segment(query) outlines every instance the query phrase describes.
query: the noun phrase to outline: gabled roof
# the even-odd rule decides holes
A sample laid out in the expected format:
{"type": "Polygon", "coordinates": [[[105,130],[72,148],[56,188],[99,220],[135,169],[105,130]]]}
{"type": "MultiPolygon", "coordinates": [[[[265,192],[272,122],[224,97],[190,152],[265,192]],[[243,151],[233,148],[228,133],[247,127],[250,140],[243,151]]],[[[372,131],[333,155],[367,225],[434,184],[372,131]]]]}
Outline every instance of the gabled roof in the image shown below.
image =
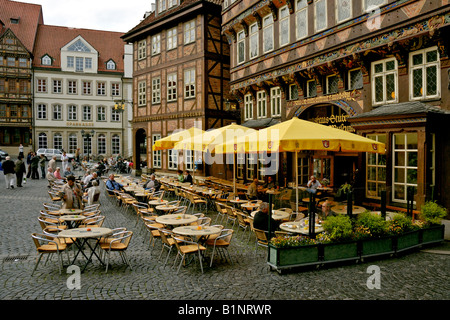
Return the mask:
{"type": "Polygon", "coordinates": [[[377,118],[382,117],[401,116],[419,114],[430,113],[430,112],[434,113],[449,114],[449,112],[445,111],[438,107],[426,104],[422,102],[418,101],[407,102],[394,104],[383,105],[375,108],[371,111],[348,118],[350,120],[355,119],[359,120],[360,119],[377,118]]]}
{"type": "Polygon", "coordinates": [[[124,73],[124,62],[123,58],[124,52],[124,43],[121,37],[124,33],[116,32],[73,28],[57,26],[40,25],[38,30],[37,41],[34,55],[33,66],[47,68],[61,68],[61,48],[65,46],[74,39],[80,36],[98,51],[99,55],[98,62],[98,71],[117,72],[124,73]],[[54,58],[52,66],[46,66],[41,64],[41,57],[47,54],[54,58]],[[112,59],[116,64],[116,70],[106,70],[106,62],[112,59]]]}
{"type": "Polygon", "coordinates": [[[6,30],[10,29],[31,54],[34,48],[38,25],[44,23],[43,20],[42,9],[41,5],[5,0],[0,0],[0,20],[5,26],[1,29],[0,27],[0,36],[3,35],[6,30]],[[18,19],[18,23],[12,23],[10,18],[18,19]]]}

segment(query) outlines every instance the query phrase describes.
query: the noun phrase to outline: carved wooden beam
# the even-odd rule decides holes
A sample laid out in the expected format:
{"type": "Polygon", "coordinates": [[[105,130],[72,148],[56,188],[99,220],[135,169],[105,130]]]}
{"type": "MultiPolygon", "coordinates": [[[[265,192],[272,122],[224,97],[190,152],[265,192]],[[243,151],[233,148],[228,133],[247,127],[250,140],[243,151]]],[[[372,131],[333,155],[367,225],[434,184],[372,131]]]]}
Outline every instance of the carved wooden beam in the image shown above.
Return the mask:
{"type": "Polygon", "coordinates": [[[286,83],[282,77],[277,77],[273,79],[274,84],[277,86],[279,86],[281,91],[285,94],[286,92],[287,87],[288,87],[286,83]]]}
{"type": "Polygon", "coordinates": [[[272,2],[274,1],[269,1],[268,6],[271,11],[273,18],[274,21],[277,21],[278,19],[278,10],[274,3],[272,2]]]}
{"type": "Polygon", "coordinates": [[[295,4],[294,0],[287,0],[286,3],[288,7],[290,15],[291,13],[292,15],[295,11],[295,4]]]}
{"type": "Polygon", "coordinates": [[[239,22],[243,27],[245,36],[247,37],[249,34],[249,29],[248,25],[244,19],[240,20],[239,22]]]}
{"type": "Polygon", "coordinates": [[[255,17],[258,27],[259,30],[263,29],[262,28],[262,19],[260,15],[255,11],[254,13],[253,11],[253,16],[255,17]]]}

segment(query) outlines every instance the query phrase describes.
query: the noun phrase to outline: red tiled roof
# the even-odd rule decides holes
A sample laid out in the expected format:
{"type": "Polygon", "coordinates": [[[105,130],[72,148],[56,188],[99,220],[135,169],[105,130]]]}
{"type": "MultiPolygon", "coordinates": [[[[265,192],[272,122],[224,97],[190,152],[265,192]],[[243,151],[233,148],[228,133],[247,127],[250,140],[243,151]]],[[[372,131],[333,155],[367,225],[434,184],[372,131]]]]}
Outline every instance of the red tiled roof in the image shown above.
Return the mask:
{"type": "Polygon", "coordinates": [[[124,72],[124,64],[123,60],[124,52],[124,43],[121,37],[124,33],[98,30],[71,28],[58,26],[40,25],[38,31],[33,63],[33,67],[57,68],[61,68],[60,53],[60,49],[79,36],[80,36],[98,51],[99,56],[98,61],[98,71],[119,72],[124,72]],[[45,66],[41,65],[41,58],[47,53],[53,60],[52,66],[45,66]],[[106,70],[106,62],[112,59],[116,64],[116,70],[106,70]]]}
{"type": "Polygon", "coordinates": [[[4,23],[5,27],[0,30],[0,35],[7,30],[10,29],[23,44],[29,52],[33,52],[38,25],[44,23],[41,5],[5,0],[0,0],[0,20],[4,23]],[[17,24],[11,23],[11,18],[19,18],[19,23],[17,24]]]}

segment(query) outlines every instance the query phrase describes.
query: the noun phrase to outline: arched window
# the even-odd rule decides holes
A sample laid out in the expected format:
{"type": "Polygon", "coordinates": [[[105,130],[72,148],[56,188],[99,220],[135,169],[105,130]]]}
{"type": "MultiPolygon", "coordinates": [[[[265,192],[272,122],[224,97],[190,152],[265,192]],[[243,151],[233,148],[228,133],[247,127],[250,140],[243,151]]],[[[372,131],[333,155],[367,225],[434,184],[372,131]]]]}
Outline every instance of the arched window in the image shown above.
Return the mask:
{"type": "Polygon", "coordinates": [[[53,139],[53,148],[56,149],[60,150],[63,149],[62,136],[60,133],[55,133],[53,139]]]}
{"type": "Polygon", "coordinates": [[[48,147],[47,140],[47,134],[45,133],[40,133],[38,137],[38,147],[39,149],[43,148],[47,148],[48,147]]]}
{"type": "Polygon", "coordinates": [[[71,153],[75,153],[78,147],[78,143],[77,135],[75,133],[71,133],[68,138],[68,144],[69,148],[68,152],[71,153]]]}
{"type": "Polygon", "coordinates": [[[106,138],[104,134],[99,134],[101,135],[98,135],[97,143],[97,147],[98,153],[99,154],[105,155],[106,153],[106,138]]]}

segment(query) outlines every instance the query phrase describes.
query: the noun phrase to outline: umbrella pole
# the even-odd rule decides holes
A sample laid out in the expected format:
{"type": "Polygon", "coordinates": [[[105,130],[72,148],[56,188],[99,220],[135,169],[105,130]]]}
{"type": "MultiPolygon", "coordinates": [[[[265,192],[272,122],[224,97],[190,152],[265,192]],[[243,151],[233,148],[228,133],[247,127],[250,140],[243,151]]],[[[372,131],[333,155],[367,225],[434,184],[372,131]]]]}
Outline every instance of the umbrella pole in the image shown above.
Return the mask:
{"type": "Polygon", "coordinates": [[[296,149],[295,154],[295,172],[296,190],[296,208],[295,212],[298,213],[299,202],[298,195],[298,152],[296,149]]]}
{"type": "Polygon", "coordinates": [[[234,153],[233,158],[233,183],[234,193],[235,197],[237,197],[236,188],[236,153],[234,153]]]}

